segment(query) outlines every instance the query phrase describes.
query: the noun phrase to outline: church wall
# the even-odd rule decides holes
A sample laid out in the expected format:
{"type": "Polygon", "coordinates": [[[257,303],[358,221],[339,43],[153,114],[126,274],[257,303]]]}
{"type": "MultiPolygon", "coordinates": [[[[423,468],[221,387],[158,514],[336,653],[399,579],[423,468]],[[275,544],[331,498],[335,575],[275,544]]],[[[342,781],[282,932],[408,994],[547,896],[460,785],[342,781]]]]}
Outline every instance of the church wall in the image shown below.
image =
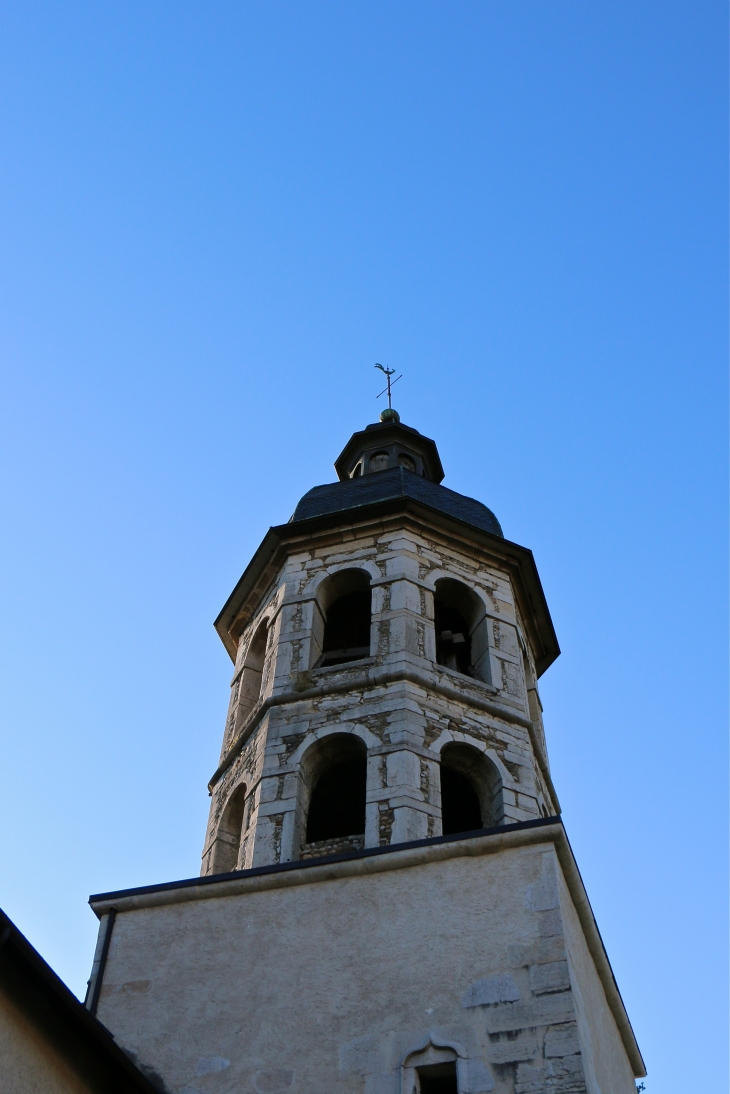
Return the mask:
{"type": "MultiPolygon", "coordinates": [[[[403,1068],[431,1043],[457,1058],[460,1093],[580,1094],[600,1088],[586,1085],[580,1049],[587,1035],[577,1030],[578,1008],[574,983],[583,994],[590,976],[588,950],[569,962],[565,938],[577,953],[576,922],[567,922],[557,889],[560,867],[552,844],[530,830],[531,846],[513,846],[474,857],[477,844],[434,845],[419,864],[395,869],[401,853],[312,869],[310,883],[304,870],[249,879],[251,889],[213,900],[210,890],[156,895],[154,907],[120,901],[97,1014],[134,1058],[163,1074],[169,1089],[184,1094],[335,1090],[363,1094],[405,1094],[403,1068]]],[[[602,1041],[603,1073],[621,1081],[601,1087],[602,1094],[627,1094],[634,1086],[619,1085],[631,1073],[621,1042],[604,1036],[584,1011],[591,1038],[602,1041]]],[[[249,883],[240,881],[214,883],[221,893],[249,883]]],[[[493,842],[503,837],[482,837],[480,847],[493,842]]]]}

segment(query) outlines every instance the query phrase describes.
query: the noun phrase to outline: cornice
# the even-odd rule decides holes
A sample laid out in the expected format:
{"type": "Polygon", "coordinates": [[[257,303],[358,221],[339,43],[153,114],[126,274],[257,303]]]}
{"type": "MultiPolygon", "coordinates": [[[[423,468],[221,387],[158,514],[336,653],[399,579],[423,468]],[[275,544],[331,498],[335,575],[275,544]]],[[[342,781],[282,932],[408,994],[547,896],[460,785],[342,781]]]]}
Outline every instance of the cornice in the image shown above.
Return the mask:
{"type": "Polygon", "coordinates": [[[501,721],[517,725],[528,731],[533,752],[556,814],[560,814],[560,805],[548,767],[536,737],[534,725],[530,719],[490,698],[480,696],[475,688],[460,689],[443,678],[436,679],[413,667],[402,665],[396,668],[369,666],[364,672],[339,680],[328,679],[323,684],[269,695],[256,706],[229,748],[208,784],[209,793],[213,793],[215,787],[232,764],[263,718],[272,708],[348,692],[369,690],[403,682],[415,685],[427,694],[436,694],[461,705],[482,711],[501,721]]]}

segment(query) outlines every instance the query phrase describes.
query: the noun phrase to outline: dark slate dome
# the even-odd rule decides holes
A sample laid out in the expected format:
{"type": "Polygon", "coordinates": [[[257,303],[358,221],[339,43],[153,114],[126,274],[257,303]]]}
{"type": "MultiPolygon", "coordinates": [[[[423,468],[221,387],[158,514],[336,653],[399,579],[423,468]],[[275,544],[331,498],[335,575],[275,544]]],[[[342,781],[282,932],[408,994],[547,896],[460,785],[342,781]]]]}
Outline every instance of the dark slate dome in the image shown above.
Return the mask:
{"type": "Polygon", "coordinates": [[[495,515],[482,503],[444,487],[402,466],[397,466],[390,469],[366,474],[335,483],[316,487],[307,492],[299,502],[290,521],[297,521],[349,510],[401,497],[407,497],[488,533],[503,538],[503,532],[495,515]]]}

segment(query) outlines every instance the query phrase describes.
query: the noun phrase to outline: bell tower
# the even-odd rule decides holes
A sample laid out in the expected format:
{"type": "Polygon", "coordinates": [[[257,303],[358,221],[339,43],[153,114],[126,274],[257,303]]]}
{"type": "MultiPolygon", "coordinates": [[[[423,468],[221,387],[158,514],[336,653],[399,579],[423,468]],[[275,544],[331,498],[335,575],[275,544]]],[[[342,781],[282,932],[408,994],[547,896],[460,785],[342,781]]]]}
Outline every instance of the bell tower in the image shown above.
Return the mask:
{"type": "Polygon", "coordinates": [[[482,503],[445,487],[437,446],[390,411],[351,438],[334,464],[339,481],[309,490],[288,522],[270,529],[214,623],[234,667],[219,763],[209,782],[211,800],[200,877],[90,897],[101,926],[88,999],[117,1041],[163,1091],[179,1094],[308,1094],[320,1090],[368,1094],[632,1094],[645,1069],[564,829],[550,771],[537,680],[560,653],[532,552],[506,539],[495,515],[482,503]]]}
{"type": "Polygon", "coordinates": [[[435,442],[395,420],[387,420],[354,434],[335,462],[339,483],[315,488],[301,499],[289,523],[271,529],[215,623],[234,664],[230,703],[219,765],[210,782],[212,802],[203,858],[203,875],[406,842],[559,814],[559,806],[550,776],[536,680],[560,652],[531,552],[505,540],[496,517],[485,505],[440,486],[444,474],[435,442]]]}

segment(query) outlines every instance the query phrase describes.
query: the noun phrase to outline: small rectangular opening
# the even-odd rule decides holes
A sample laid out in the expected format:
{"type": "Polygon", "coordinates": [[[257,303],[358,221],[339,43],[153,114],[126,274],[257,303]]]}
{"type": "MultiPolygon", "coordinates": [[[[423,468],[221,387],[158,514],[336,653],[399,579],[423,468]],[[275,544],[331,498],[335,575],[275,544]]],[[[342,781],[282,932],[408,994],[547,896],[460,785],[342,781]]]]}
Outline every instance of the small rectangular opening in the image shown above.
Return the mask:
{"type": "Polygon", "coordinates": [[[449,1062],[425,1066],[417,1069],[420,1094],[458,1094],[456,1062],[449,1062]]]}

